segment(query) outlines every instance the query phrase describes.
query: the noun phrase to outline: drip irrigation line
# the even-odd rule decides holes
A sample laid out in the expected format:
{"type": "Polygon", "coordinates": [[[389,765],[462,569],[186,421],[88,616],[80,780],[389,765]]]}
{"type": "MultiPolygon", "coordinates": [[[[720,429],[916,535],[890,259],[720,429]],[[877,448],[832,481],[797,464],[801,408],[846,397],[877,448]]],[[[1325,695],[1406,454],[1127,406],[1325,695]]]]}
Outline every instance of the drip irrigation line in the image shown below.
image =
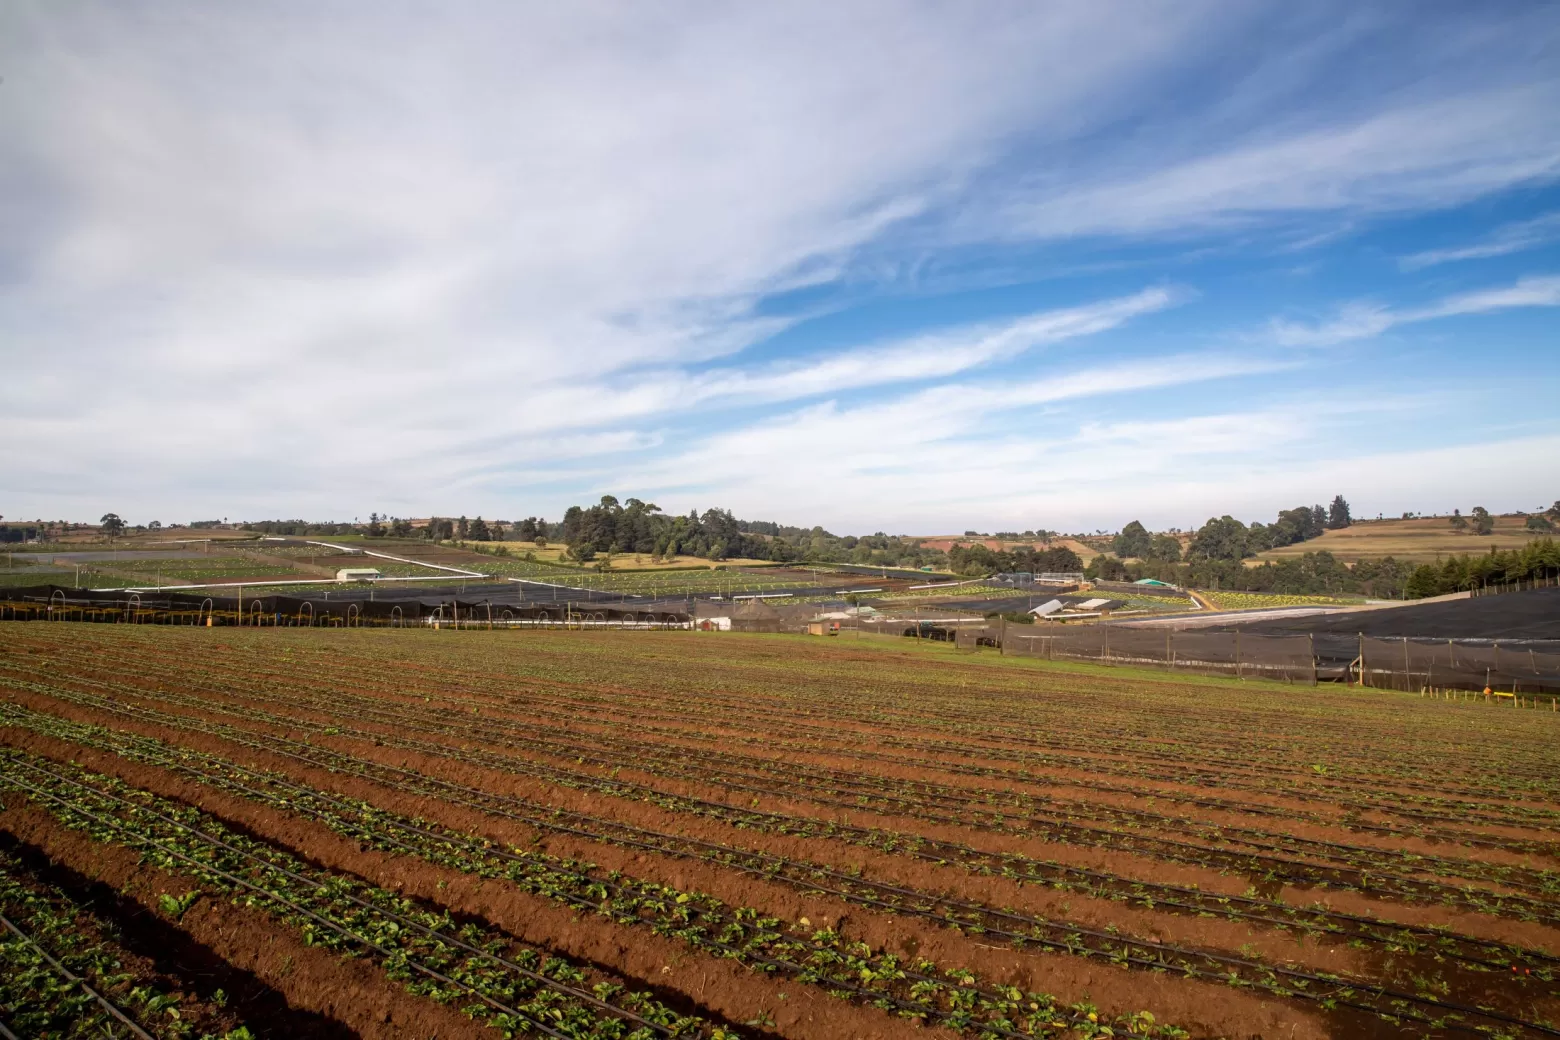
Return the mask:
{"type": "MultiPolygon", "coordinates": [[[[393,961],[397,953],[275,892],[172,849],[150,837],[133,833],[125,824],[91,813],[49,792],[12,777],[4,777],[0,782],[23,788],[31,794],[47,798],[71,811],[121,833],[133,844],[146,844],[204,871],[270,899],[393,961]]],[[[549,989],[559,990],[666,1037],[673,1035],[666,1028],[599,1000],[593,994],[559,983],[469,943],[346,893],[337,893],[342,898],[429,937],[498,964],[549,989]]],[[[317,891],[326,885],[276,865],[195,828],[146,807],[30,763],[17,762],[22,766],[115,802],[132,807],[187,832],[210,845],[217,846],[317,891]]],[[[529,1022],[546,1035],[562,1040],[571,1039],[524,1012],[498,1002],[471,985],[449,977],[404,955],[400,957],[406,964],[443,983],[463,989],[496,1010],[529,1022]]]]}
{"type": "MultiPolygon", "coordinates": [[[[0,783],[9,784],[62,805],[66,810],[130,836],[132,843],[147,844],[171,856],[273,900],[390,959],[393,952],[273,892],[216,867],[198,861],[148,837],[128,832],[127,826],[85,810],[45,790],[7,776],[0,783]]],[[[441,941],[455,945],[561,990],[666,1037],[674,1034],[668,1029],[599,1000],[592,995],[545,978],[479,948],[345,893],[339,896],[441,941]]],[[[237,848],[216,837],[132,801],[26,762],[17,762],[22,766],[147,814],[275,872],[316,889],[326,886],[237,848]]],[[[496,1009],[532,1023],[547,1035],[563,1040],[571,1039],[524,1013],[498,1003],[467,984],[452,979],[405,956],[405,963],[440,981],[466,990],[496,1009]]],[[[828,989],[843,989],[870,1001],[889,1001],[902,1010],[945,1020],[951,1013],[928,1009],[878,991],[867,990],[846,981],[828,978],[828,989]]],[[[799,975],[810,970],[803,965],[751,953],[712,938],[705,941],[729,955],[784,969],[799,975]]],[[[1033,1040],[1031,1035],[1009,1030],[997,1024],[981,1024],[982,1030],[1025,1040],[1033,1040]]],[[[905,977],[946,986],[940,979],[906,970],[905,977]]],[[[831,948],[814,941],[798,940],[816,951],[827,951],[831,948]]]]}
{"type": "MultiPolygon", "coordinates": [[[[36,951],[56,972],[91,998],[113,1017],[125,1026],[140,1040],[154,1040],[154,1038],[82,978],[74,973],[4,915],[0,915],[0,925],[36,951]]],[[[13,782],[11,778],[5,778],[3,782],[13,782]]],[[[15,1037],[7,1029],[6,1034],[15,1037]]]]}

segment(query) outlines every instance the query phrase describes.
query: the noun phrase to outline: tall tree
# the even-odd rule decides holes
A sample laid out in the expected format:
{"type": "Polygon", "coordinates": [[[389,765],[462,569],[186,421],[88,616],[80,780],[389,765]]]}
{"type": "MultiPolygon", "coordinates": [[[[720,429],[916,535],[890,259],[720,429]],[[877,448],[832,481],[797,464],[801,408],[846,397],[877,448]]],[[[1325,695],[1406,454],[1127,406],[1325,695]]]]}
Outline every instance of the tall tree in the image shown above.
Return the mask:
{"type": "Polygon", "coordinates": [[[1188,549],[1188,557],[1194,559],[1237,561],[1251,554],[1247,543],[1247,530],[1244,524],[1228,515],[1218,518],[1210,518],[1195,534],[1188,549]]]}
{"type": "Polygon", "coordinates": [[[105,533],[111,538],[119,535],[124,529],[124,521],[116,514],[111,512],[103,515],[100,519],[100,524],[105,533]]]}
{"type": "Polygon", "coordinates": [[[1328,511],[1327,527],[1334,530],[1346,528],[1351,524],[1350,506],[1340,493],[1333,500],[1328,511]]]}
{"type": "Polygon", "coordinates": [[[1134,520],[1123,527],[1120,533],[1112,541],[1112,551],[1118,558],[1146,558],[1151,550],[1152,540],[1149,533],[1140,521],[1134,520]]]}
{"type": "Polygon", "coordinates": [[[1473,530],[1476,535],[1488,535],[1494,532],[1494,519],[1485,507],[1475,506],[1472,511],[1471,516],[1473,524],[1473,530]]]}
{"type": "Polygon", "coordinates": [[[1181,559],[1181,545],[1179,539],[1171,535],[1165,534],[1157,534],[1153,537],[1147,558],[1151,560],[1177,564],[1181,559]]]}

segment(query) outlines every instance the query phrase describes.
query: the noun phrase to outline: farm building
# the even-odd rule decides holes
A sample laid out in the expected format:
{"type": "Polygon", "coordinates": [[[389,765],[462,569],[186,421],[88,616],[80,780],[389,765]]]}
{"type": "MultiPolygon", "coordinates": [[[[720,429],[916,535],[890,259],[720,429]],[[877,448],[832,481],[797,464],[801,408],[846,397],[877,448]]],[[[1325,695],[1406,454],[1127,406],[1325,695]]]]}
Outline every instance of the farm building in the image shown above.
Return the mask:
{"type": "Polygon", "coordinates": [[[779,611],[760,600],[747,600],[731,612],[730,630],[742,632],[780,632],[782,627],[779,611]]]}
{"type": "Polygon", "coordinates": [[[382,577],[381,573],[378,569],[370,568],[343,568],[337,570],[336,577],[337,581],[363,581],[376,580],[382,577]]]}

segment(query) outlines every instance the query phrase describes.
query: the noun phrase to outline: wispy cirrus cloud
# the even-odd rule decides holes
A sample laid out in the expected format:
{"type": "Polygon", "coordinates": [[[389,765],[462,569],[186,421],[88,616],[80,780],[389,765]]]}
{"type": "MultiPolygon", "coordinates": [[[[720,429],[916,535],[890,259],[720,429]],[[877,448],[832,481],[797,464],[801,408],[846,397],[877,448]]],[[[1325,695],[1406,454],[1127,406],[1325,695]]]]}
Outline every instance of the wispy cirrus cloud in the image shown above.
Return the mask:
{"type": "Polygon", "coordinates": [[[1513,285],[1456,294],[1424,307],[1395,310],[1380,304],[1350,303],[1341,308],[1336,318],[1317,324],[1304,324],[1276,318],[1268,325],[1267,338],[1283,347],[1325,347],[1377,336],[1396,326],[1462,315],[1472,315],[1513,308],[1560,306],[1560,276],[1534,276],[1520,279],[1513,285]]]}
{"type": "Polygon", "coordinates": [[[1415,270],[1447,263],[1504,256],[1540,246],[1560,238],[1560,212],[1551,212],[1529,220],[1508,223],[1496,229],[1479,242],[1459,247],[1419,252],[1401,258],[1399,264],[1405,270],[1415,270]]]}

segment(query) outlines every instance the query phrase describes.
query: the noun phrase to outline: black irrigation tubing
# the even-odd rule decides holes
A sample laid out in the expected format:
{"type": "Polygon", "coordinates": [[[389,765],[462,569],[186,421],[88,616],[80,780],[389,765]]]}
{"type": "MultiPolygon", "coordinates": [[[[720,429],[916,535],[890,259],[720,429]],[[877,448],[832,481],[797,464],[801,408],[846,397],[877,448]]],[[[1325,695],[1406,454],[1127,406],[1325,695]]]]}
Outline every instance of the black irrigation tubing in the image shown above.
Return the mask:
{"type": "MultiPolygon", "coordinates": [[[[1252,828],[1207,824],[1143,810],[1102,807],[1081,803],[1084,817],[1108,823],[1115,816],[1185,831],[1212,827],[1218,841],[1251,848],[1322,857],[1329,854],[1311,849],[1336,850],[1332,858],[1343,862],[1343,866],[1311,865],[1313,869],[1355,871],[1371,869],[1348,861],[1349,856],[1388,860],[1400,858],[1387,850],[1317,839],[1295,839],[1301,846],[1238,836],[1242,834],[1268,839],[1280,837],[1252,828]]],[[[717,764],[731,756],[708,754],[704,760],[712,764],[692,770],[647,742],[610,738],[604,742],[623,749],[638,762],[655,759],[658,765],[648,770],[666,776],[707,781],[712,776],[784,785],[778,790],[716,780],[720,785],[736,789],[781,794],[787,791],[818,792],[851,796],[851,790],[831,792],[822,783],[790,778],[776,770],[773,776],[762,771],[750,772],[739,765],[717,764]]],[[[1065,804],[1047,813],[1015,806],[1009,813],[971,795],[965,797],[940,785],[927,784],[922,801],[897,793],[859,794],[914,811],[937,806],[948,812],[960,811],[997,816],[998,822],[955,820],[980,829],[1004,829],[1007,821],[1030,823],[1069,831],[1076,828],[1091,833],[1119,833],[1085,825],[1063,816],[1070,809],[1065,804]]],[[[421,713],[387,711],[369,706],[366,710],[392,720],[416,723],[424,730],[563,757],[571,757],[608,768],[619,763],[598,755],[592,747],[534,735],[518,736],[512,741],[494,741],[457,714],[442,727],[421,713]]],[[[1543,874],[1530,869],[1473,863],[1428,854],[1414,857],[1417,861],[1440,868],[1442,873],[1505,884],[1517,883],[1511,876],[1500,876],[1504,870],[1519,874],[1527,887],[1543,889],[1543,874]]],[[[828,783],[867,787],[871,785],[838,772],[800,768],[794,771],[828,783]]],[[[515,720],[483,719],[510,733],[529,728],[515,720]]],[[[828,804],[839,805],[807,793],[803,796],[828,804]]],[[[1174,840],[1132,835],[1149,841],[1174,840]]],[[[1241,854],[1227,849],[1217,851],[1241,854]]]]}
{"type": "MultiPolygon", "coordinates": [[[[0,778],[0,784],[8,784],[54,802],[75,813],[123,834],[129,844],[144,844],[276,902],[393,961],[396,953],[278,894],[211,865],[203,863],[144,835],[137,835],[124,824],[87,811],[47,791],[12,777],[0,778]]],[[[671,1031],[622,1009],[611,1006],[590,994],[556,982],[454,937],[345,893],[339,893],[340,897],[433,938],[499,964],[552,989],[564,991],[621,1018],[643,1025],[662,1035],[671,1036],[671,1031]]],[[[148,814],[189,833],[211,845],[222,848],[316,890],[325,885],[283,868],[151,809],[28,762],[16,764],[148,814]]],[[[400,961],[441,982],[464,990],[496,1010],[528,1022],[547,1035],[562,1040],[572,1040],[567,1035],[553,1030],[540,1020],[492,999],[471,985],[453,979],[402,954],[400,961]]]]}
{"type": "MultiPolygon", "coordinates": [[[[1096,930],[1057,925],[1008,911],[997,910],[944,897],[935,897],[943,904],[1019,924],[1044,927],[1071,935],[1087,936],[1108,944],[1120,944],[1122,954],[1084,949],[1072,943],[999,928],[983,927],[983,934],[1007,940],[1016,946],[1033,945],[1073,955],[1099,956],[1145,970],[1168,971],[1223,984],[1230,983],[1230,976],[1166,960],[1165,955],[1204,959],[1236,968],[1253,969],[1307,984],[1320,983],[1337,989],[1367,992],[1384,1000],[1410,1003],[1467,1014],[1560,1037],[1560,1032],[1514,1017],[1435,999],[1427,999],[1367,983],[1326,977],[1279,967],[1272,967],[1219,954],[1150,941],[1129,939],[1096,930]],[[1130,946],[1159,956],[1125,953],[1130,946]]],[[[903,906],[800,879],[787,879],[798,887],[839,898],[871,909],[926,918],[943,925],[948,922],[932,911],[903,906]]],[[[455,834],[435,832],[376,815],[376,822],[416,833],[440,842],[463,845],[481,854],[513,862],[527,863],[526,859],[497,848],[490,848],[455,834]]],[[[1288,989],[1279,994],[1320,1003],[1330,1001],[1339,1006],[1375,1015],[1388,1014],[1433,1022],[1433,1017],[1420,1012],[1383,1012],[1380,1008],[1339,997],[1288,989]]],[[[867,998],[892,1001],[897,1007],[942,1019],[947,1014],[898,1000],[891,995],[862,989],[829,977],[825,982],[828,988],[843,988],[867,998]]],[[[261,777],[264,781],[335,804],[361,816],[362,809],[301,785],[264,776],[232,763],[236,770],[261,777]]],[[[825,868],[817,872],[848,882],[912,898],[925,898],[927,894],[896,886],[867,882],[825,868]]],[[[744,951],[710,938],[709,943],[739,957],[800,972],[807,970],[801,966],[744,951]]],[[[622,891],[621,887],[569,869],[552,866],[553,871],[579,880],[602,884],[606,888],[622,891]]],[[[942,984],[936,978],[905,969],[905,977],[942,984]]],[[[819,952],[830,948],[811,940],[787,936],[819,952]]],[[[110,799],[115,797],[89,785],[59,778],[110,799]]],[[[602,841],[602,837],[574,828],[554,828],[602,841]]],[[[978,1028],[1014,1036],[1025,1036],[982,1023],[978,1028]]],[[[773,878],[769,872],[746,868],[736,868],[741,872],[773,878]]],[[[422,858],[415,848],[393,840],[386,841],[422,858]]],[[[807,867],[775,857],[754,853],[761,858],[790,865],[807,867]]],[[[658,851],[651,845],[624,841],[626,846],[658,851]]],[[[585,900],[569,900],[584,909],[597,909],[585,900]]],[[[178,826],[185,826],[142,807],[136,807],[178,826]]],[[[226,844],[186,827],[192,832],[231,849],[226,844]]],[[[262,794],[244,785],[229,781],[236,788],[262,794]]],[[[1476,1027],[1455,1024],[1454,1028],[1477,1032],[1476,1027]]],[[[750,931],[746,923],[729,919],[725,923],[734,923],[750,931]]],[[[295,877],[281,868],[270,868],[295,877]]]]}
{"type": "MultiPolygon", "coordinates": [[[[375,822],[423,836],[442,843],[462,846],[478,854],[514,863],[531,864],[526,858],[496,847],[490,847],[454,832],[440,833],[376,814],[375,822]]],[[[892,1000],[897,1007],[933,1017],[947,1017],[944,1013],[901,1001],[891,995],[861,988],[828,976],[822,984],[826,988],[839,988],[875,1000],[892,1000]]],[[[741,960],[783,967],[794,973],[805,972],[807,968],[782,960],[770,958],[706,937],[703,942],[741,960]]],[[[558,864],[548,864],[549,872],[600,886],[604,889],[618,894],[627,891],[622,886],[558,864]]],[[[325,801],[361,815],[362,811],[348,803],[305,787],[263,776],[264,781],[325,801]]],[[[701,908],[700,912],[727,927],[736,926],[749,933],[760,929],[731,915],[720,916],[709,913],[701,908]]],[[[364,825],[375,837],[418,858],[425,858],[416,847],[381,835],[364,825]]],[[[787,934],[786,938],[817,952],[829,952],[831,947],[811,939],[787,934]]],[[[556,896],[584,911],[599,912],[599,905],[581,897],[556,896]]],[[[931,976],[908,969],[901,969],[906,978],[943,985],[947,984],[931,976]]],[[[263,793],[229,780],[232,787],[258,795],[263,793]]],[[[1027,1037],[982,1024],[979,1028],[1003,1032],[1007,1035],[1027,1037]]],[[[822,886],[813,886],[819,893],[840,894],[822,886]]],[[[253,771],[234,764],[236,770],[254,775],[253,771]]],[[[975,990],[988,998],[994,995],[989,991],[975,990]]],[[[638,846],[653,851],[652,845],[638,846]]],[[[1081,1020],[1082,1016],[1074,1015],[1073,1020],[1081,1020]]]]}
{"type": "MultiPolygon", "coordinates": [[[[8,776],[0,781],[61,804],[66,810],[125,834],[134,842],[150,845],[165,853],[271,899],[390,959],[395,953],[279,895],[211,865],[198,861],[144,836],[135,835],[124,825],[87,811],[51,793],[8,776]]],[[[22,762],[23,766],[150,815],[206,841],[311,887],[324,887],[319,883],[273,864],[149,808],[48,770],[22,762]]],[[[472,945],[341,892],[343,898],[427,934],[529,976],[535,974],[472,945]]],[[[923,1007],[882,992],[867,990],[845,981],[827,978],[826,988],[844,990],[871,1002],[889,1002],[902,1011],[942,1019],[952,1018],[950,1013],[923,1007]]],[[[403,962],[444,983],[460,987],[500,1011],[530,1022],[546,1035],[563,1040],[571,1039],[547,1027],[544,1023],[489,998],[476,989],[422,965],[406,956],[403,962]]],[[[671,1036],[671,1031],[582,992],[539,976],[542,983],[564,991],[662,1035],[671,1036]]],[[[809,970],[804,966],[776,958],[764,957],[711,938],[705,941],[732,957],[781,968],[798,975],[809,970]]],[[[976,1029],[1024,1040],[1032,1040],[1031,1034],[1023,1034],[995,1024],[979,1023],[976,1029]]],[[[905,977],[941,985],[947,984],[929,975],[904,970],[905,977]]],[[[798,939],[815,950],[828,950],[823,944],[798,939]]]]}
{"type": "MultiPolygon", "coordinates": [[[[764,859],[799,870],[827,872],[827,868],[683,837],[678,837],[563,810],[540,807],[524,800],[486,792],[404,768],[376,762],[365,762],[316,745],[263,734],[254,734],[215,724],[202,724],[184,717],[119,706],[112,710],[133,716],[138,712],[157,724],[209,733],[242,745],[330,771],[351,773],[385,786],[386,780],[374,776],[367,767],[411,778],[442,789],[464,792],[469,798],[447,800],[550,830],[573,834],[595,841],[621,844],[676,856],[688,855],[675,849],[678,844],[707,849],[722,856],[738,855],[764,859]],[[652,836],[675,847],[607,837],[597,832],[562,826],[555,821],[560,817],[582,820],[595,826],[652,836]],[[493,808],[493,802],[516,805],[549,815],[538,817],[493,808]],[[325,760],[277,748],[278,744],[330,757],[325,760]]],[[[1216,896],[1183,886],[1129,882],[1135,888],[1150,887],[1194,900],[1213,899],[1212,913],[1279,927],[1306,927],[1304,921],[1231,909],[1225,903],[1266,908],[1278,914],[1284,910],[1365,926],[1388,929],[1433,943],[1451,939],[1463,945],[1513,955],[1530,961],[1560,963],[1560,958],[1525,949],[1515,950],[1505,944],[1413,926],[1392,924],[1376,919],[1329,910],[1314,910],[1240,896],[1216,896]]],[[[1108,885],[1125,883],[1119,877],[1082,868],[1035,863],[1062,874],[1108,885]]],[[[1133,893],[1127,897],[1196,914],[1210,913],[1209,906],[1133,893]]],[[[1371,932],[1323,926],[1325,934],[1380,943],[1392,941],[1371,932]]],[[[936,839],[918,839],[928,846],[986,857],[1003,856],[936,839]]],[[[947,860],[918,848],[902,850],[914,857],[943,866],[947,860]]],[[[1452,958],[1480,966],[1503,967],[1507,965],[1449,952],[1452,958]]],[[[867,887],[878,884],[869,880],[835,874],[867,887]]],[[[871,836],[864,828],[845,828],[871,836]]],[[[928,898],[928,893],[912,892],[918,898],[928,898]]]]}
{"type": "MultiPolygon", "coordinates": [[[[154,1040],[154,1038],[96,990],[57,959],[4,915],[0,915],[0,925],[38,952],[56,972],[91,998],[113,1017],[129,1029],[134,1035],[142,1040],[154,1040]]],[[[9,778],[2,782],[11,782],[9,778]]]]}
{"type": "MultiPolygon", "coordinates": [[[[1351,884],[1374,880],[1394,883],[1400,892],[1425,897],[1448,891],[1465,900],[1469,895],[1464,889],[1361,867],[1313,865],[1277,856],[1212,847],[1165,837],[1135,835],[1066,822],[1051,824],[1084,846],[1142,851],[1171,861],[1206,866],[1209,855],[1236,869],[1261,869],[1271,876],[1306,886],[1331,880],[1351,884]]],[[[426,744],[347,726],[329,726],[278,717],[256,709],[239,710],[237,706],[194,702],[198,708],[297,728],[330,729],[382,743],[468,761],[444,745],[426,744]]],[[[578,778],[599,786],[600,778],[558,767],[516,759],[468,748],[467,752],[501,759],[504,768],[544,776],[554,774],[578,778]]],[[[1557,909],[1541,901],[1523,896],[1494,896],[1527,905],[1534,916],[1553,920],[1557,909]]],[[[762,796],[779,794],[771,789],[732,782],[720,782],[725,788],[762,796]]],[[[862,811],[862,805],[815,796],[815,803],[851,811],[862,811]]],[[[642,793],[665,794],[653,787],[615,779],[612,784],[642,793]]],[[[928,811],[913,814],[933,822],[961,823],[957,818],[940,817],[928,811]]],[[[684,798],[691,803],[731,811],[736,807],[700,799],[684,798]]],[[[1283,851],[1281,846],[1246,842],[1254,847],[1283,851]]],[[[160,699],[195,700],[178,694],[163,694],[160,699]]],[[[597,759],[598,764],[611,765],[609,761],[597,759]]]]}

